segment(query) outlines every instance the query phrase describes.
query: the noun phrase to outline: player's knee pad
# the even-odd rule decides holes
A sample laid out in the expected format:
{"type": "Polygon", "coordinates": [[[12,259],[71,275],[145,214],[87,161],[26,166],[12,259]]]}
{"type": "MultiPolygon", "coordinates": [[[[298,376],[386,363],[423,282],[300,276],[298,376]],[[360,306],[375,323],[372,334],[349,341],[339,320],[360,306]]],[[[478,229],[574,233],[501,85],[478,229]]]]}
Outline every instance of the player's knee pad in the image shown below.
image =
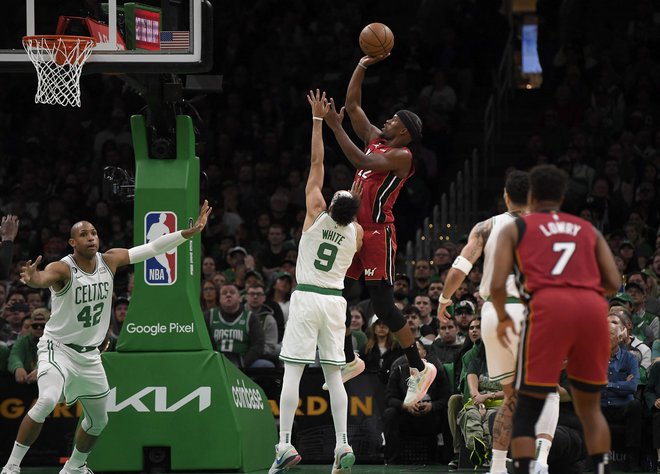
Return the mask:
{"type": "Polygon", "coordinates": [[[517,406],[513,418],[512,438],[523,437],[527,437],[536,438],[535,426],[543,408],[545,401],[544,399],[535,398],[524,394],[519,394],[517,406]]]}
{"type": "Polygon", "coordinates": [[[61,393],[59,387],[53,387],[51,388],[46,388],[40,389],[38,398],[36,402],[28,412],[29,417],[37,423],[43,423],[48,415],[52,412],[59,401],[61,396],[61,393]]]}

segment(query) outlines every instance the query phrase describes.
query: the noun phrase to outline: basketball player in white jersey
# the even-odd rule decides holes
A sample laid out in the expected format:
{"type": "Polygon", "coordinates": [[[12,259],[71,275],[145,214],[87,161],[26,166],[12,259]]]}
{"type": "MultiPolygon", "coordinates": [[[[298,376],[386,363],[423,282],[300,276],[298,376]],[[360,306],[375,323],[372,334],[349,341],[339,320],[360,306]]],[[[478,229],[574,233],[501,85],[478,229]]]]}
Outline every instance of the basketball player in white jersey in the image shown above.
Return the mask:
{"type": "MultiPolygon", "coordinates": [[[[508,176],[505,183],[504,196],[508,211],[476,224],[471,231],[466,245],[456,259],[447,275],[443,291],[439,299],[438,318],[446,322],[449,315],[445,309],[452,303],[451,297],[469,273],[474,263],[484,254],[483,272],[479,292],[485,302],[481,312],[481,328],[482,340],[485,345],[488,370],[490,381],[500,381],[505,395],[504,400],[496,416],[493,428],[493,455],[490,473],[495,474],[506,473],[506,457],[511,439],[512,417],[517,398],[513,385],[518,351],[518,336],[510,335],[511,344],[506,348],[498,341],[496,329],[498,322],[497,315],[490,299],[490,283],[493,272],[494,255],[497,250],[497,236],[503,227],[525,211],[529,186],[528,173],[521,171],[512,171],[508,176]]],[[[542,416],[536,426],[538,457],[535,464],[535,473],[547,472],[547,458],[559,415],[559,397],[557,393],[548,396],[542,416]]],[[[526,314],[525,306],[522,302],[512,273],[507,280],[507,302],[506,307],[512,316],[519,331],[526,314]]]]}
{"type": "Polygon", "coordinates": [[[330,106],[325,96],[317,88],[316,93],[310,91],[308,95],[313,121],[310,170],[306,187],[306,212],[296,268],[297,287],[291,298],[289,317],[284,335],[280,357],[284,364],[284,375],[280,401],[280,438],[269,474],[278,474],[286,471],[302,459],[291,443],[291,432],[299,398],[299,384],[306,364],[315,363],[316,345],[330,395],[330,402],[336,434],[336,445],[332,474],[350,473],[355,457],[347,439],[347,415],[348,401],[341,375],[341,367],[345,364],[344,343],[346,302],[342,295],[345,274],[356,252],[362,247],[363,229],[355,220],[362,188],[354,183],[352,190],[335,192],[328,210],[322,192],[324,177],[322,125],[330,106]]]}
{"type": "Polygon", "coordinates": [[[59,474],[87,474],[92,472],[85,462],[95,442],[108,422],[106,404],[109,386],[97,347],[104,341],[110,323],[113,292],[113,277],[118,267],[136,263],[172,250],[205,228],[210,209],[206,200],[193,227],[164,235],[146,244],[129,249],[114,248],[101,255],[98,251],[99,238],[93,225],[86,221],[76,222],[71,229],[69,242],[74,253],[47,265],[43,271],[37,270],[41,256],[33,263],[29,260],[21,271],[21,281],[33,288],[51,288],[52,315],[38,344],[38,399],[22,421],[9,459],[1,474],[20,474],[20,464],[29,448],[38,438],[45,419],[63,399],[70,405],[80,400],[83,407],[84,418],[76,433],[73,453],[59,474]]]}

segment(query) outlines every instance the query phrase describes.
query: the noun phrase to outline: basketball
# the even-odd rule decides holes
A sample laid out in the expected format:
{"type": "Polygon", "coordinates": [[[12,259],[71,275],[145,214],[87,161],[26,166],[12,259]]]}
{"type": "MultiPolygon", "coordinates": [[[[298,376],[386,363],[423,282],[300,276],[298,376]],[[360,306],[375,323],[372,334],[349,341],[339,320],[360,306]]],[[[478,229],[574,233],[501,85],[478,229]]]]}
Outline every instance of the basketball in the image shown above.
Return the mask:
{"type": "Polygon", "coordinates": [[[389,53],[392,49],[394,45],[394,37],[392,32],[389,27],[381,23],[371,23],[362,30],[359,37],[359,45],[364,54],[372,57],[389,53]]]}

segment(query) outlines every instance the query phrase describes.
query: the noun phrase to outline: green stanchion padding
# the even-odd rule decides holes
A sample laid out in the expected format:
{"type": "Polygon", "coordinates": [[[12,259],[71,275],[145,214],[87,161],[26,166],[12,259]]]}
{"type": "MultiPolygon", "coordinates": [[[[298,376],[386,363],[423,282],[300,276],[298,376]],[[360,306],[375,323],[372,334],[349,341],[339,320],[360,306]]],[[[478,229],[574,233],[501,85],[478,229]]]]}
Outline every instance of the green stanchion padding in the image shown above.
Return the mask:
{"type": "Polygon", "coordinates": [[[143,447],[171,447],[171,470],[227,470],[247,472],[268,468],[272,463],[277,436],[274,418],[267,398],[262,389],[224,357],[213,351],[154,353],[104,353],[102,357],[111,388],[109,400],[109,422],[90,456],[89,465],[93,470],[119,472],[143,472],[143,447]]]}
{"type": "MultiPolygon", "coordinates": [[[[168,254],[159,256],[135,265],[135,285],[128,312],[117,346],[118,352],[181,351],[212,349],[200,305],[201,259],[201,243],[198,235],[168,254]]],[[[131,121],[132,133],[136,162],[134,217],[134,245],[141,245],[163,233],[190,227],[200,213],[199,186],[200,167],[199,160],[195,155],[195,145],[192,119],[187,116],[176,116],[176,159],[150,159],[148,153],[147,132],[143,116],[132,116],[131,121]]]]}

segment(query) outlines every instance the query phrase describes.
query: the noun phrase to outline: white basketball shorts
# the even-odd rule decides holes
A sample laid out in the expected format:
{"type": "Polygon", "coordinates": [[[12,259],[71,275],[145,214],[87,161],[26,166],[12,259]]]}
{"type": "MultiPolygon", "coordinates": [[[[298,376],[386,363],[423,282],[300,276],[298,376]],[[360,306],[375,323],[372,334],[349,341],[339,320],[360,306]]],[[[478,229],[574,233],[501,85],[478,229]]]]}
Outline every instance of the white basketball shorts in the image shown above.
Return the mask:
{"type": "Polygon", "coordinates": [[[505,305],[506,311],[513,319],[517,334],[509,334],[510,344],[508,347],[503,347],[497,337],[497,332],[498,318],[493,304],[489,301],[483,304],[481,312],[481,328],[482,340],[485,345],[486,354],[489,377],[491,381],[498,381],[503,384],[510,384],[514,382],[519,343],[519,336],[522,324],[526,317],[526,308],[524,304],[520,303],[508,303],[505,305]]]}
{"type": "Polygon", "coordinates": [[[286,326],[282,343],[282,348],[279,358],[285,362],[307,364],[314,364],[317,344],[321,364],[337,365],[341,366],[345,365],[344,343],[346,312],[346,300],[341,296],[321,294],[310,291],[303,291],[295,290],[291,296],[288,322],[286,326]]]}

